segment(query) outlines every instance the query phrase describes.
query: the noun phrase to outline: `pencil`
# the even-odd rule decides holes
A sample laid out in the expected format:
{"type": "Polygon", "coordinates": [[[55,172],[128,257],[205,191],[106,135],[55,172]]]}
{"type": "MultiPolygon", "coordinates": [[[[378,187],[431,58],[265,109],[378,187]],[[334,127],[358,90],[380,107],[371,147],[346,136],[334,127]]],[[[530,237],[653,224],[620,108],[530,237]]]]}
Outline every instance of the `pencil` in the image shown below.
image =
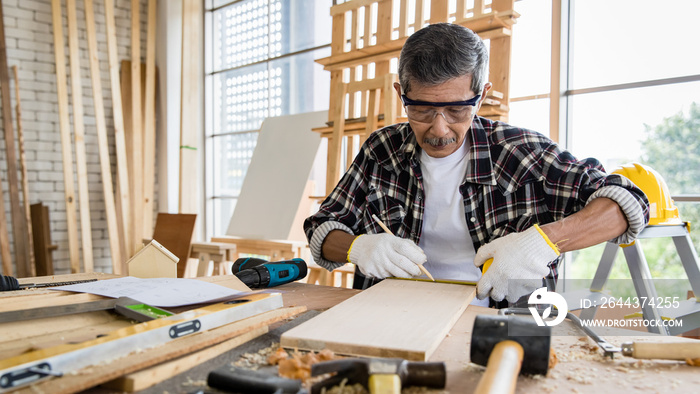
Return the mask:
{"type": "MultiPolygon", "coordinates": [[[[372,217],[375,221],[385,232],[389,234],[394,235],[392,231],[374,214],[373,213],[372,217]]],[[[422,265],[418,265],[419,269],[429,278],[433,281],[436,281],[426,268],[422,265]]]]}

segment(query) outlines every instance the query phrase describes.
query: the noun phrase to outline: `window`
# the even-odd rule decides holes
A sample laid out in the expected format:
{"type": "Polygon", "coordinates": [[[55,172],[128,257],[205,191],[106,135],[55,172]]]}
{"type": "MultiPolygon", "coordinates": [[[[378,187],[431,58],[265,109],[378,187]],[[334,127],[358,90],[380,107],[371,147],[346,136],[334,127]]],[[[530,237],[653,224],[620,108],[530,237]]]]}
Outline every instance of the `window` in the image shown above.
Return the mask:
{"type": "Polygon", "coordinates": [[[206,219],[207,237],[225,234],[244,180],[245,175],[256,145],[258,131],[264,119],[269,117],[323,110],[328,108],[330,85],[329,75],[313,60],[330,55],[331,0],[210,0],[206,17],[207,48],[206,101],[206,219]]]}
{"type": "MultiPolygon", "coordinates": [[[[564,146],[579,158],[594,157],[600,160],[608,172],[622,164],[634,161],[646,164],[660,172],[666,181],[679,209],[681,218],[692,223],[700,221],[700,175],[698,158],[700,135],[700,55],[689,43],[700,41],[700,31],[695,26],[693,16],[700,12],[700,3],[692,0],[677,0],[661,2],[656,0],[561,0],[568,12],[562,19],[562,30],[570,33],[560,60],[568,81],[561,86],[564,99],[559,114],[567,128],[559,130],[564,146]]],[[[552,1],[520,0],[514,5],[521,16],[513,29],[513,43],[511,84],[510,123],[535,130],[547,135],[549,131],[549,106],[552,11],[552,1]]],[[[673,278],[685,276],[672,241],[668,239],[647,239],[642,243],[654,277],[673,278]]],[[[602,245],[573,253],[568,277],[591,278],[602,253],[602,245]]],[[[612,279],[626,270],[626,264],[621,261],[615,263],[612,279]]],[[[696,232],[691,232],[696,250],[700,250],[700,237],[696,232]]]]}

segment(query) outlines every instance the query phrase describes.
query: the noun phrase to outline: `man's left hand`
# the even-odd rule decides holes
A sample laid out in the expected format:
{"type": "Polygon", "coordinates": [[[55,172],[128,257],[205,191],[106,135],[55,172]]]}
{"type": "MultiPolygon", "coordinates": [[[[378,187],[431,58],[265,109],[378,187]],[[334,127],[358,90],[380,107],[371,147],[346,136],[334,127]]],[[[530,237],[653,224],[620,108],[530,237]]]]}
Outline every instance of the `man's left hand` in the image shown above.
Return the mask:
{"type": "Polygon", "coordinates": [[[515,302],[522,296],[531,292],[541,285],[541,279],[549,273],[548,264],[559,256],[558,250],[537,225],[527,230],[519,233],[513,233],[497,239],[479,248],[474,261],[475,266],[479,267],[490,258],[494,259],[489,269],[483,275],[477,284],[477,297],[482,300],[488,296],[499,302],[505,298],[510,302],[515,302]],[[513,280],[509,293],[509,281],[513,280]]]}

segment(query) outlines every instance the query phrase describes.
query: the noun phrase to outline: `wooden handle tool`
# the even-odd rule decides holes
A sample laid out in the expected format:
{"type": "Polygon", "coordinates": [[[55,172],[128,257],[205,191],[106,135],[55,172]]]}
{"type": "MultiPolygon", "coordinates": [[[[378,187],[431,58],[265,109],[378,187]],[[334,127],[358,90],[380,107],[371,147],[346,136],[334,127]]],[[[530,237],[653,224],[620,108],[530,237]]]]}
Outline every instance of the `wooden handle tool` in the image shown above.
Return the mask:
{"type": "Polygon", "coordinates": [[[622,344],[622,351],[623,355],[639,359],[654,359],[677,360],[695,359],[700,358],[700,342],[674,342],[670,343],[638,342],[628,342],[622,344]]]}
{"type": "MultiPolygon", "coordinates": [[[[372,217],[375,221],[385,232],[389,234],[394,235],[392,231],[375,215],[373,213],[372,217]]],[[[433,281],[435,281],[435,280],[428,270],[422,265],[418,265],[419,269],[429,278],[433,281]]]]}
{"type": "Polygon", "coordinates": [[[495,393],[514,393],[518,376],[520,372],[524,354],[523,348],[518,342],[511,340],[505,340],[495,345],[488,359],[487,368],[484,374],[477,385],[475,392],[476,394],[495,393]]]}

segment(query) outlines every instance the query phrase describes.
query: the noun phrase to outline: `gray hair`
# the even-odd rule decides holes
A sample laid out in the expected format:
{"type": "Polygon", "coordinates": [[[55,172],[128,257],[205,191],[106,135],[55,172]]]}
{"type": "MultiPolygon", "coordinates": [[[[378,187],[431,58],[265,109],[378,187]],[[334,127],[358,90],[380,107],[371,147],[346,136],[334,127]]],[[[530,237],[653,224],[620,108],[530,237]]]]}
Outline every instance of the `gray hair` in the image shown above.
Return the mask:
{"type": "Polygon", "coordinates": [[[481,38],[472,31],[457,24],[443,23],[429,25],[417,31],[407,39],[400,54],[398,71],[400,83],[404,93],[410,92],[412,81],[427,85],[438,85],[455,78],[471,74],[472,78],[471,90],[475,93],[481,93],[488,78],[488,68],[489,58],[487,49],[481,38]]]}

